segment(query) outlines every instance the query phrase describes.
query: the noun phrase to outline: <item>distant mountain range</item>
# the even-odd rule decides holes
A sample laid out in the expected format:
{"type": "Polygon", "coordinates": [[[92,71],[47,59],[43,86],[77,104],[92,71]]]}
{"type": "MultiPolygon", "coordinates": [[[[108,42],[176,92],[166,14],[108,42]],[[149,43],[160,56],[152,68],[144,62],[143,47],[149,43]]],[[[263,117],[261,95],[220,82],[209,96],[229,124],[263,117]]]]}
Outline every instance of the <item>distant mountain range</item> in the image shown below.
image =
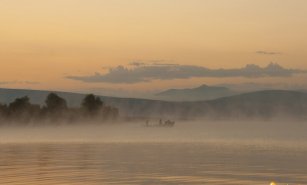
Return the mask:
{"type": "Polygon", "coordinates": [[[213,86],[203,85],[201,86],[196,88],[186,89],[170,89],[156,94],[156,97],[161,100],[174,101],[193,101],[206,100],[210,100],[219,98],[234,95],[239,93],[235,92],[225,87],[213,86]]]}
{"type": "MultiPolygon", "coordinates": [[[[224,97],[212,100],[200,101],[187,101],[177,102],[129,98],[118,98],[101,96],[101,98],[105,103],[105,104],[119,108],[120,113],[122,116],[135,117],[170,118],[177,119],[195,119],[202,118],[225,119],[249,119],[254,118],[269,119],[279,117],[289,117],[293,118],[306,119],[307,111],[307,93],[302,92],[278,90],[267,90],[224,97]]],[[[46,97],[49,91],[26,90],[12,89],[0,89],[0,102],[8,104],[18,97],[25,96],[29,96],[32,103],[43,105],[46,97]]],[[[75,107],[79,106],[82,100],[85,95],[81,94],[64,92],[55,92],[60,96],[67,100],[69,106],[75,107]]]]}

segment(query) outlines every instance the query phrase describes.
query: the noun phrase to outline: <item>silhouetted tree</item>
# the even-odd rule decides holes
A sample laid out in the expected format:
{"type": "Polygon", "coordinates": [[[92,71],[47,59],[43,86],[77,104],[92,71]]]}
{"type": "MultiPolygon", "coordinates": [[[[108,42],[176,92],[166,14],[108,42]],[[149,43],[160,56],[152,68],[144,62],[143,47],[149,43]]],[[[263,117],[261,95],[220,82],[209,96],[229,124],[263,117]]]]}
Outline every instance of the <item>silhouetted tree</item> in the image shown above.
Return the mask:
{"type": "Polygon", "coordinates": [[[8,117],[12,120],[24,122],[28,122],[31,120],[38,118],[38,117],[40,110],[40,106],[31,104],[30,101],[29,97],[25,96],[26,97],[17,98],[13,101],[15,102],[10,103],[8,107],[8,117]]]}
{"type": "Polygon", "coordinates": [[[1,104],[0,102],[0,120],[3,119],[5,119],[7,115],[8,111],[8,108],[6,104],[1,104]]]}
{"type": "Polygon", "coordinates": [[[8,109],[9,107],[9,112],[11,113],[15,112],[14,113],[22,112],[28,109],[31,105],[30,100],[28,96],[23,96],[25,97],[17,98],[13,101],[15,102],[10,103],[8,109]]]}
{"type": "Polygon", "coordinates": [[[82,102],[82,107],[87,113],[94,114],[98,113],[99,110],[103,107],[103,103],[100,98],[95,96],[96,95],[90,94],[86,96],[85,97],[82,102]]]}
{"type": "Polygon", "coordinates": [[[50,93],[47,97],[45,101],[47,107],[46,107],[48,111],[53,112],[58,112],[62,111],[67,110],[67,105],[66,100],[60,97],[56,94],[54,93],[50,93]]]}
{"type": "Polygon", "coordinates": [[[7,105],[5,104],[1,104],[0,102],[0,112],[3,112],[7,110],[7,105]]]}
{"type": "Polygon", "coordinates": [[[105,106],[101,99],[92,94],[87,95],[83,100],[80,108],[68,108],[66,100],[60,97],[54,93],[50,93],[45,100],[46,106],[42,107],[39,105],[31,104],[29,97],[25,96],[20,98],[17,98],[11,103],[8,106],[0,103],[0,123],[12,123],[17,124],[38,123],[42,123],[42,120],[46,120],[55,123],[59,121],[69,123],[83,121],[83,116],[97,121],[106,119],[110,120],[116,118],[118,115],[118,109],[110,106],[105,106]]]}

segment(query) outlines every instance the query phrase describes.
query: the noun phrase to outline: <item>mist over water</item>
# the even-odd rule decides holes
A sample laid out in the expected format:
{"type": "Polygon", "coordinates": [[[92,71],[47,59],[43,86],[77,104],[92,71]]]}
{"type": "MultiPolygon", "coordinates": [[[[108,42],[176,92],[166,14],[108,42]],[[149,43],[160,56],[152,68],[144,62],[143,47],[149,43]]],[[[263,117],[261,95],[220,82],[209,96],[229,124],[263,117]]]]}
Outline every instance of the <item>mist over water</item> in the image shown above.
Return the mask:
{"type": "Polygon", "coordinates": [[[249,122],[245,121],[205,121],[179,122],[172,128],[164,127],[156,127],[157,121],[150,121],[151,127],[146,127],[144,122],[126,123],[112,123],[100,125],[91,123],[76,125],[65,124],[56,126],[4,126],[0,128],[0,184],[16,185],[20,184],[47,185],[81,184],[96,185],[129,185],[134,184],[151,185],[155,184],[170,185],[201,185],[205,184],[216,185],[239,185],[243,184],[254,185],[268,185],[274,180],[278,185],[295,184],[307,184],[306,170],[307,150],[305,130],[307,126],[304,122],[258,121],[249,122]]]}
{"type": "Polygon", "coordinates": [[[99,125],[94,123],[84,123],[77,125],[62,124],[57,126],[3,126],[0,130],[0,143],[20,143],[60,142],[91,142],[95,143],[104,142],[135,142],[139,143],[146,142],[198,142],[196,143],[209,142],[231,143],[233,142],[245,144],[268,144],[272,143],[283,145],[291,144],[293,141],[296,145],[305,144],[307,137],[305,133],[307,128],[307,124],[303,122],[285,121],[216,121],[202,120],[204,121],[184,122],[177,122],[175,126],[170,128],[166,127],[157,127],[158,121],[149,121],[150,127],[146,127],[144,122],[126,123],[112,123],[99,125]]]}

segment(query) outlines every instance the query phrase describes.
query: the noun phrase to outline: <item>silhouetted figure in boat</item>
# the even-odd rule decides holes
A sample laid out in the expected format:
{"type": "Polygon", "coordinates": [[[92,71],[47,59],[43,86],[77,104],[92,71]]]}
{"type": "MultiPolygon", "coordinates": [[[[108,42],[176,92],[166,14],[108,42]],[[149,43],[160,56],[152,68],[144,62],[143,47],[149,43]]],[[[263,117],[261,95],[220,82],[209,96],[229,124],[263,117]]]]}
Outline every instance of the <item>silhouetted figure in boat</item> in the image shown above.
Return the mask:
{"type": "Polygon", "coordinates": [[[163,124],[162,119],[160,119],[159,122],[159,126],[162,126],[163,124]]]}
{"type": "Polygon", "coordinates": [[[175,121],[173,121],[167,120],[166,122],[165,120],[164,126],[167,127],[173,127],[175,123],[175,121]]]}

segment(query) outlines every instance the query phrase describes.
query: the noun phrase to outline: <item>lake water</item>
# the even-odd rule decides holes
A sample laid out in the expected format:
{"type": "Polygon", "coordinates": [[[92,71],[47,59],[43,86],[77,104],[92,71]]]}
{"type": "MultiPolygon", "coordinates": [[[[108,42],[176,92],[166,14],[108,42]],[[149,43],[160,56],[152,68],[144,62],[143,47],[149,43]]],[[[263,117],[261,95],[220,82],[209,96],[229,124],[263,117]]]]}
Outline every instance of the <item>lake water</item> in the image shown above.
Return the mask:
{"type": "Polygon", "coordinates": [[[201,185],[205,184],[214,185],[268,185],[273,181],[280,185],[299,185],[307,184],[307,124],[300,122],[217,122],[203,121],[191,123],[176,123],[175,127],[171,128],[144,127],[144,123],[130,124],[106,125],[69,126],[43,127],[0,127],[0,184],[7,185],[120,185],[201,185]]]}
{"type": "Polygon", "coordinates": [[[279,184],[307,184],[307,149],[300,147],[284,147],[267,145],[265,146],[238,144],[239,145],[216,143],[61,143],[49,143],[15,144],[0,144],[0,184],[11,185],[22,185],[26,184],[37,185],[49,185],[53,184],[62,185],[88,184],[89,185],[127,185],[133,184],[152,185],[178,185],[185,184],[190,185],[199,184],[222,185],[242,185],[246,184],[255,185],[269,185],[273,180],[279,184]]]}

